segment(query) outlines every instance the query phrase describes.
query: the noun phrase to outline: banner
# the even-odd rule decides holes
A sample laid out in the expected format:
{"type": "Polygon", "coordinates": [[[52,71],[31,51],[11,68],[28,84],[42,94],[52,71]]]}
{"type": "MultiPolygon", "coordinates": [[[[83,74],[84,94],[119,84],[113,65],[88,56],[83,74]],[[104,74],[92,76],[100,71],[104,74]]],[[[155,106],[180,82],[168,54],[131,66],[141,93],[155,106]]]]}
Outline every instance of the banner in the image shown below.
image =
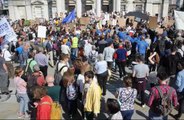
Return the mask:
{"type": "Polygon", "coordinates": [[[5,17],[4,17],[0,19],[0,37],[3,37],[4,35],[4,41],[8,42],[15,41],[16,41],[16,39],[17,35],[15,33],[13,29],[10,25],[5,17]]]}
{"type": "Polygon", "coordinates": [[[175,21],[175,25],[176,29],[180,30],[184,30],[184,12],[176,11],[175,9],[174,13],[175,21]]]}
{"type": "Polygon", "coordinates": [[[46,26],[38,26],[38,37],[41,38],[46,38],[46,26]]]}

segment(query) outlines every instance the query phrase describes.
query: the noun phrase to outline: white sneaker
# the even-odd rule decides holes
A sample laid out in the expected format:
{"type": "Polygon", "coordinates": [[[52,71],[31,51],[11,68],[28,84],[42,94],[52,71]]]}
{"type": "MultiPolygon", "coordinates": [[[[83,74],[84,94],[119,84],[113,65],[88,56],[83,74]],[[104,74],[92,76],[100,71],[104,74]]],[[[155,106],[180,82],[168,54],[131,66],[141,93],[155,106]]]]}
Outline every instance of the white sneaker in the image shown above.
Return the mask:
{"type": "Polygon", "coordinates": [[[140,107],[145,108],[145,104],[140,107]]]}

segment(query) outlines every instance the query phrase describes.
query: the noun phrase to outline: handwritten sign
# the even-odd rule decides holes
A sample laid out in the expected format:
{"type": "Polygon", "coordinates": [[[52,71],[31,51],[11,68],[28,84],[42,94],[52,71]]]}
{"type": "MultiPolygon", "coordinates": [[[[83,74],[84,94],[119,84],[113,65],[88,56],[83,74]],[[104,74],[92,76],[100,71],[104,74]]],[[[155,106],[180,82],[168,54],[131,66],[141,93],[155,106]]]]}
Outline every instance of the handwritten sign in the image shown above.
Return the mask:
{"type": "Polygon", "coordinates": [[[38,37],[42,38],[46,38],[46,26],[38,26],[38,37]]]}

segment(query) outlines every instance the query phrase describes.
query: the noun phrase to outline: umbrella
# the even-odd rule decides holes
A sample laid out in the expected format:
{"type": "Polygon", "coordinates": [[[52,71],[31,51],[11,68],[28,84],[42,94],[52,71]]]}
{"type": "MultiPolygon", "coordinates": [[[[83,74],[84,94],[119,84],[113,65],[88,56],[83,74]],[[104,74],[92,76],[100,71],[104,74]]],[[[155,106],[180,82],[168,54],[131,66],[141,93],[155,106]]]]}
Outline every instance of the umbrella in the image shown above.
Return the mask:
{"type": "Polygon", "coordinates": [[[134,11],[132,12],[128,12],[125,16],[125,17],[130,16],[134,16],[140,18],[144,20],[148,20],[149,19],[149,15],[143,13],[139,11],[134,11]]]}

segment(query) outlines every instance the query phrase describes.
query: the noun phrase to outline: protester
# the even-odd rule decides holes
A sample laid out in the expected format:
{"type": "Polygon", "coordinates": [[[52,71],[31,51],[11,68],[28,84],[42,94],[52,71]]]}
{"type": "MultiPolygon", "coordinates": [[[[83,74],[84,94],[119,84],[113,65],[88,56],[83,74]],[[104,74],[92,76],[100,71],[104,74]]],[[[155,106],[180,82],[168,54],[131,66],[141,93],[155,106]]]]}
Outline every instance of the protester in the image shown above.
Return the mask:
{"type": "Polygon", "coordinates": [[[95,65],[95,71],[97,75],[97,78],[99,85],[103,91],[102,95],[105,96],[106,94],[106,85],[108,77],[108,68],[107,63],[104,59],[104,58],[103,54],[99,54],[98,59],[99,60],[95,65]]]}
{"type": "Polygon", "coordinates": [[[136,61],[138,64],[133,67],[133,76],[135,79],[134,84],[135,82],[135,86],[138,92],[139,97],[140,95],[141,102],[141,106],[144,107],[145,107],[145,92],[144,94],[146,87],[146,81],[149,74],[149,69],[148,65],[147,65],[143,63],[144,59],[143,56],[139,55],[136,57],[136,61]]]}
{"type": "Polygon", "coordinates": [[[52,101],[51,97],[48,96],[46,90],[46,88],[44,87],[37,86],[34,90],[34,99],[36,99],[40,101],[36,103],[34,103],[37,108],[37,114],[36,118],[37,120],[41,120],[45,119],[50,120],[51,116],[51,105],[53,101],[52,101]]]}
{"type": "Polygon", "coordinates": [[[174,115],[176,116],[174,117],[178,119],[181,118],[182,114],[184,111],[184,62],[183,61],[179,61],[181,62],[178,62],[177,66],[179,69],[179,71],[176,78],[176,83],[177,89],[176,89],[178,97],[179,106],[178,110],[178,114],[174,115]]]}
{"type": "Polygon", "coordinates": [[[86,71],[84,75],[85,79],[85,83],[88,83],[88,87],[87,89],[89,90],[86,90],[86,87],[84,88],[86,92],[84,96],[85,96],[84,108],[86,117],[87,120],[93,120],[93,118],[97,118],[97,117],[100,112],[100,104],[101,94],[101,90],[99,86],[93,78],[94,78],[94,73],[92,71],[88,71],[87,73],[86,71]]]}
{"type": "Polygon", "coordinates": [[[0,81],[1,85],[0,83],[0,89],[2,94],[8,94],[13,91],[9,91],[8,88],[9,79],[8,78],[8,71],[7,67],[5,63],[5,60],[2,55],[2,51],[0,48],[0,81]]]}
{"type": "Polygon", "coordinates": [[[42,71],[42,72],[45,78],[47,75],[48,63],[48,59],[44,53],[43,55],[43,48],[41,47],[39,47],[38,52],[35,56],[35,58],[34,56],[35,60],[39,66],[41,71],[42,71]]]}
{"type": "Polygon", "coordinates": [[[47,94],[51,97],[54,102],[58,102],[59,104],[59,99],[61,99],[60,96],[61,87],[59,86],[55,86],[54,83],[54,77],[50,75],[47,75],[46,79],[47,85],[47,94]]]}
{"type": "Polygon", "coordinates": [[[169,86],[168,85],[168,79],[169,77],[166,72],[161,72],[163,73],[158,73],[157,76],[159,79],[159,85],[151,88],[150,96],[149,98],[148,105],[150,108],[149,113],[149,117],[151,120],[154,119],[168,119],[168,115],[171,113],[172,109],[178,105],[177,96],[175,89],[169,86]],[[162,101],[163,100],[165,101],[162,101]],[[161,107],[158,107],[159,106],[161,107]]]}
{"type": "Polygon", "coordinates": [[[127,120],[131,120],[132,116],[134,112],[134,101],[137,95],[137,90],[132,88],[132,81],[131,77],[127,77],[129,76],[125,77],[124,76],[123,82],[125,87],[123,88],[119,88],[117,91],[115,96],[120,104],[120,109],[123,119],[127,120]]]}
{"type": "Polygon", "coordinates": [[[20,105],[19,109],[18,118],[20,118],[29,117],[27,113],[28,109],[28,105],[29,99],[27,93],[27,83],[20,77],[22,76],[24,72],[22,68],[21,67],[17,67],[15,70],[15,74],[14,81],[16,88],[16,96],[19,103],[19,107],[20,105]]]}

